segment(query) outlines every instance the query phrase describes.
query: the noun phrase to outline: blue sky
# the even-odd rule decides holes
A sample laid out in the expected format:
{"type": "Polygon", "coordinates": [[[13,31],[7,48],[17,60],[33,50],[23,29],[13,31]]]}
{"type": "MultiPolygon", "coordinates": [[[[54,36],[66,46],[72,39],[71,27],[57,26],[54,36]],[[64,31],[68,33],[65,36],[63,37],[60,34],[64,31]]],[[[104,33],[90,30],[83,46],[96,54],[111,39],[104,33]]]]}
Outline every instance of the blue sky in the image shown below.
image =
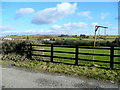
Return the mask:
{"type": "MultiPolygon", "coordinates": [[[[0,26],[0,30],[2,31],[2,36],[11,35],[26,35],[45,34],[75,34],[79,35],[82,34],[93,35],[94,33],[94,26],[97,25],[101,25],[106,26],[108,27],[107,32],[108,35],[118,35],[118,20],[116,19],[118,16],[118,3],[116,2],[2,2],[2,18],[1,17],[0,20],[2,19],[2,22],[0,26]]],[[[100,32],[101,35],[104,34],[104,30],[102,28],[100,32]]]]}

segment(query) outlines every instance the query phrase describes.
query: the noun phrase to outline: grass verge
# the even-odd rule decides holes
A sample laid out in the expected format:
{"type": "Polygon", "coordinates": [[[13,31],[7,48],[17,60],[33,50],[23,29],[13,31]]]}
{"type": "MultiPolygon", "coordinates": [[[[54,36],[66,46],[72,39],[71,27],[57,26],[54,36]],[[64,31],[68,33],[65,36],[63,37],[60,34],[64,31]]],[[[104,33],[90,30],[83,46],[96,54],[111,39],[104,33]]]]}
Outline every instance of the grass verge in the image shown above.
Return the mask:
{"type": "Polygon", "coordinates": [[[31,60],[28,59],[23,56],[15,54],[9,54],[7,55],[3,55],[0,61],[3,65],[14,64],[14,66],[29,68],[42,71],[46,71],[52,73],[59,73],[75,76],[84,76],[88,78],[94,78],[94,79],[107,81],[120,82],[120,71],[113,70],[109,70],[101,69],[93,67],[89,67],[83,66],[85,67],[80,66],[68,65],[63,64],[49,63],[41,61],[31,60]]]}

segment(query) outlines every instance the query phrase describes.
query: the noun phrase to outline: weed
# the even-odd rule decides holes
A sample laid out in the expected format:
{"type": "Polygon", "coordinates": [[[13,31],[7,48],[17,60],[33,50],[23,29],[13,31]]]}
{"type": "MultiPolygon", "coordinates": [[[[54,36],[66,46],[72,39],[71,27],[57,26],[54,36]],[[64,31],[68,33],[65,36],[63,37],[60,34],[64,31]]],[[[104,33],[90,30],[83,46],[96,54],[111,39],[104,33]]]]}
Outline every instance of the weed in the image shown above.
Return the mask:
{"type": "Polygon", "coordinates": [[[63,64],[49,63],[46,62],[33,60],[27,59],[24,61],[21,60],[21,59],[26,57],[18,55],[13,54],[9,54],[7,55],[3,55],[5,56],[1,57],[5,59],[0,62],[4,64],[5,65],[14,63],[12,64],[15,64],[15,66],[30,68],[38,70],[46,71],[52,73],[59,73],[66,74],[74,76],[85,76],[89,78],[93,78],[99,80],[105,80],[116,81],[120,82],[120,75],[119,77],[120,72],[115,70],[109,70],[101,69],[93,67],[89,67],[85,66],[84,67],[80,66],[67,65],[63,64]],[[18,60],[16,62],[11,58],[17,58],[18,60]],[[9,60],[8,58],[9,56],[9,60]]]}

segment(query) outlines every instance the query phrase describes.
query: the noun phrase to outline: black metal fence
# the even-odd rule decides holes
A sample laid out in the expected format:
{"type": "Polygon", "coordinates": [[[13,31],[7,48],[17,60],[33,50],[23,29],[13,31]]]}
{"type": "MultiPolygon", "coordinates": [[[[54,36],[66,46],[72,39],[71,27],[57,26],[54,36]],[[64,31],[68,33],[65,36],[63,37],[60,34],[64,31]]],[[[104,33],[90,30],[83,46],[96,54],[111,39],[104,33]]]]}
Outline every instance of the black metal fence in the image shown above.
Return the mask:
{"type": "MultiPolygon", "coordinates": [[[[79,45],[73,46],[59,46],[51,44],[49,45],[38,45],[28,44],[30,45],[26,45],[29,46],[29,56],[31,60],[32,58],[32,56],[37,56],[50,57],[50,62],[54,62],[54,58],[60,58],[67,59],[71,59],[75,60],[75,61],[74,65],[78,65],[78,62],[79,60],[89,62],[94,62],[92,61],[96,62],[109,63],[110,64],[110,68],[104,68],[105,69],[115,69],[114,66],[114,64],[116,64],[120,65],[120,62],[115,62],[114,59],[116,57],[120,58],[120,55],[114,55],[114,51],[116,50],[120,50],[119,48],[115,48],[114,46],[109,46],[109,49],[108,46],[103,48],[99,47],[87,46],[77,46],[79,45]],[[105,54],[101,54],[89,53],[81,53],[79,52],[79,48],[92,49],[97,49],[106,50],[110,50],[110,55],[105,54]],[[110,57],[110,61],[95,60],[86,59],[82,59],[78,57],[79,54],[86,55],[102,56],[106,56],[110,57]],[[71,52],[59,51],[54,51],[54,47],[60,47],[71,48],[75,48],[75,52],[71,52]],[[54,56],[54,53],[63,53],[74,54],[75,56],[75,58],[66,57],[54,56]],[[36,50],[31,47],[36,46],[42,47],[42,46],[46,47],[50,47],[52,49],[50,50],[36,50]],[[45,52],[49,52],[52,54],[48,55],[44,55],[32,54],[32,51],[38,51],[45,52]]],[[[97,67],[99,68],[103,68],[104,67],[97,67]]]]}

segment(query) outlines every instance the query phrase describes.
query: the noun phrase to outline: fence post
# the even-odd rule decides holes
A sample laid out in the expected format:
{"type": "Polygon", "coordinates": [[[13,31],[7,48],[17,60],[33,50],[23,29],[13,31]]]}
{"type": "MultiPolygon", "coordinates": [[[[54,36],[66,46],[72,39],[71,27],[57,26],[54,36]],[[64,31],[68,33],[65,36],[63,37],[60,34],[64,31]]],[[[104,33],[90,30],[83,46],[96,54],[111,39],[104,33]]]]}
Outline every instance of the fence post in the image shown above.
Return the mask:
{"type": "Polygon", "coordinates": [[[53,44],[51,44],[51,62],[53,62],[53,44]]]}
{"type": "Polygon", "coordinates": [[[111,46],[110,51],[110,68],[113,69],[113,65],[114,57],[114,46],[111,46]]]}
{"type": "Polygon", "coordinates": [[[75,58],[75,65],[78,65],[78,45],[76,45],[76,49],[75,58]]]}
{"type": "Polygon", "coordinates": [[[32,59],[32,44],[30,42],[30,49],[29,50],[30,54],[29,55],[30,59],[32,59]]]}

